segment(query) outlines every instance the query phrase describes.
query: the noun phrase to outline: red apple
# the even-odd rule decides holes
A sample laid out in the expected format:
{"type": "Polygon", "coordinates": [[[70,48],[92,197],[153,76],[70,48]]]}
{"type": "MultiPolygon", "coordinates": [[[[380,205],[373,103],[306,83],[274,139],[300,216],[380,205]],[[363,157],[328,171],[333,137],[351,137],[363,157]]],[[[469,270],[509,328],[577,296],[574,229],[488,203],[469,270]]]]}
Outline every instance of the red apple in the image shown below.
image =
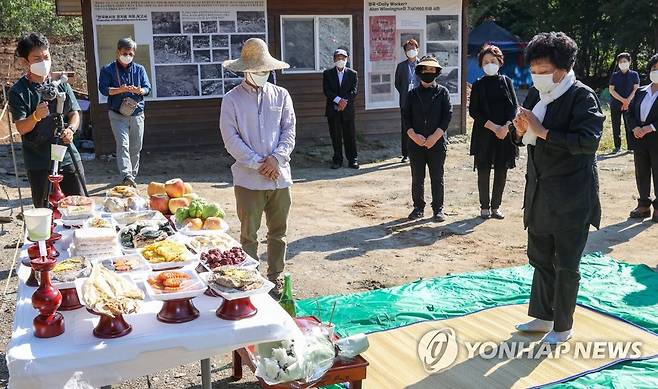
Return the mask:
{"type": "Polygon", "coordinates": [[[194,193],[193,187],[188,183],[184,183],[185,190],[185,194],[194,193]]]}
{"type": "Polygon", "coordinates": [[[178,198],[182,197],[185,193],[185,186],[183,181],[179,178],[175,178],[165,182],[165,188],[167,195],[171,198],[178,198]]]}
{"type": "Polygon", "coordinates": [[[169,214],[169,204],[170,198],[165,194],[163,195],[160,194],[156,195],[150,195],[150,207],[151,209],[159,211],[164,214],[169,214]]]}
{"type": "Polygon", "coordinates": [[[180,208],[189,206],[190,201],[189,200],[185,198],[180,197],[178,198],[171,198],[168,203],[168,207],[171,214],[175,214],[177,209],[180,208]]]}

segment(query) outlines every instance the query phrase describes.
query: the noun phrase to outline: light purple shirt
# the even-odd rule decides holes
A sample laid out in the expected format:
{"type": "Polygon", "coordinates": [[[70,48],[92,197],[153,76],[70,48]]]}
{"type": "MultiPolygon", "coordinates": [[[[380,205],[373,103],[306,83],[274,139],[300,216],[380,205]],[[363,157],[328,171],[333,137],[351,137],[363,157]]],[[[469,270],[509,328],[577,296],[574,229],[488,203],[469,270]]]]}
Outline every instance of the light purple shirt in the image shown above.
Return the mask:
{"type": "Polygon", "coordinates": [[[220,128],[225,147],[236,161],[231,168],[235,185],[253,190],[271,190],[289,187],[292,183],[290,164],[290,156],[295,146],[296,120],[292,100],[287,90],[267,82],[263,88],[254,88],[244,81],[224,96],[221,107],[220,128]],[[279,161],[280,176],[275,182],[261,175],[258,171],[264,158],[271,155],[279,161]]]}

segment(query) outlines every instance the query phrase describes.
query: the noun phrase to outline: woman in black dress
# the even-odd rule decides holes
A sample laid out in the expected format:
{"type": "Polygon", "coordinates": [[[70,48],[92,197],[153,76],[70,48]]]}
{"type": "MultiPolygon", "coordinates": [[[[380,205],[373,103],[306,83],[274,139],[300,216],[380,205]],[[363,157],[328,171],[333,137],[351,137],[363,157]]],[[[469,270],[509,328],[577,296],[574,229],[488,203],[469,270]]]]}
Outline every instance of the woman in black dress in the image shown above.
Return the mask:
{"type": "Polygon", "coordinates": [[[652,220],[658,223],[658,132],[658,75],[658,54],[654,54],[649,61],[648,66],[651,84],[639,88],[630,105],[627,116],[628,131],[627,138],[629,145],[629,149],[634,150],[634,158],[636,181],[639,194],[638,205],[630,214],[631,218],[643,219],[651,216],[651,181],[653,180],[654,189],[653,214],[652,220]]]}
{"type": "Polygon", "coordinates": [[[511,139],[509,132],[509,126],[516,114],[517,104],[517,98],[511,81],[507,76],[499,75],[498,71],[503,64],[504,58],[502,52],[498,47],[491,45],[485,45],[478,54],[479,63],[486,74],[472,85],[469,107],[469,114],[474,120],[471,142],[470,155],[474,155],[474,169],[477,169],[479,195],[481,210],[481,217],[485,219],[492,217],[498,219],[503,219],[504,215],[500,209],[507,176],[507,170],[515,167],[515,161],[518,155],[518,148],[511,139]],[[494,172],[493,189],[491,195],[489,191],[490,174],[493,167],[494,172]]]}

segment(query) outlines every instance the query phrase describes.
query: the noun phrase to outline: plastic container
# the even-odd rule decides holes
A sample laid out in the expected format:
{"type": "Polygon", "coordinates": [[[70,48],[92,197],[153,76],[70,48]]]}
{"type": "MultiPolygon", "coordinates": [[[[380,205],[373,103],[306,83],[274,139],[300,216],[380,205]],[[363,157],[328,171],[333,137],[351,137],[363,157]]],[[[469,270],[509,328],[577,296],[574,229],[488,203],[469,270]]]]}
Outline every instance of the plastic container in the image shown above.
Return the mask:
{"type": "Polygon", "coordinates": [[[28,236],[31,241],[44,241],[51,237],[52,210],[45,208],[36,208],[32,209],[24,210],[24,219],[28,232],[28,236]]]}

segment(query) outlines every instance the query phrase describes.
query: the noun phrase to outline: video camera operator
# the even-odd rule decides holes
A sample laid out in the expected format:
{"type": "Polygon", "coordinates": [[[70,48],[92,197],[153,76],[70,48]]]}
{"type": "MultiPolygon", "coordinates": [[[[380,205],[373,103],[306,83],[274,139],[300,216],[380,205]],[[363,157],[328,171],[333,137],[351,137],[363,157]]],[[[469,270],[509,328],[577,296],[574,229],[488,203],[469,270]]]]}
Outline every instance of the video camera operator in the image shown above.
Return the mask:
{"type": "Polygon", "coordinates": [[[51,144],[56,143],[57,120],[55,92],[64,92],[66,96],[63,109],[64,127],[59,136],[59,144],[70,145],[63,160],[60,164],[60,173],[64,176],[60,187],[66,196],[83,194],[84,174],[78,151],[73,143],[73,137],[80,124],[80,107],[70,86],[65,82],[59,82],[55,88],[50,76],[51,58],[49,51],[49,43],[46,37],[40,33],[32,32],[18,39],[16,54],[19,61],[30,68],[12,87],[9,93],[9,105],[15,125],[22,138],[24,161],[35,207],[45,207],[44,201],[47,196],[48,176],[51,172],[51,144]],[[80,180],[76,177],[73,158],[78,162],[80,180]]]}

